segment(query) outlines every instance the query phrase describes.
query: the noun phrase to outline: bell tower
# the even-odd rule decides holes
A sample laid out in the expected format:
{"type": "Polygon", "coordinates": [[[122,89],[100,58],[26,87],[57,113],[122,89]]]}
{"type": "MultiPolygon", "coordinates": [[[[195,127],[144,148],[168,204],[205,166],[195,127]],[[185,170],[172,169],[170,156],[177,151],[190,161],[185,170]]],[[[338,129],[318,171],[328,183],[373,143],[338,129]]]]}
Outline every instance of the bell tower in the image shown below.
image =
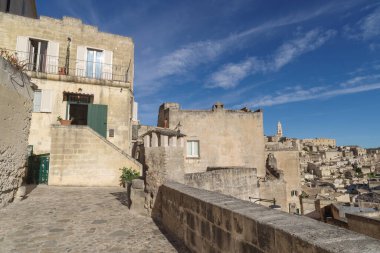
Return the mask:
{"type": "Polygon", "coordinates": [[[282,125],[280,121],[279,121],[277,125],[277,135],[278,137],[282,137],[283,135],[282,125]]]}

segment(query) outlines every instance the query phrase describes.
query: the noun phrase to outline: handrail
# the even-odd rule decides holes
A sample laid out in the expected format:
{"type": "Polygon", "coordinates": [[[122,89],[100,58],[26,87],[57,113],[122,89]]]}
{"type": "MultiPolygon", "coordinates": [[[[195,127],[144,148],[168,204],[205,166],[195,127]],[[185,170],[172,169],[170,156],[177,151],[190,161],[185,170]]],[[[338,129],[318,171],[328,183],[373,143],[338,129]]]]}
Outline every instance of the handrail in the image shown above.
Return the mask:
{"type": "Polygon", "coordinates": [[[21,65],[25,66],[25,71],[27,71],[51,74],[82,77],[87,78],[101,80],[108,80],[113,81],[128,82],[128,73],[131,66],[126,66],[111,64],[107,64],[102,62],[79,60],[74,58],[70,58],[55,56],[44,54],[38,54],[30,52],[16,51],[17,50],[2,49],[13,54],[18,60],[21,65]]]}

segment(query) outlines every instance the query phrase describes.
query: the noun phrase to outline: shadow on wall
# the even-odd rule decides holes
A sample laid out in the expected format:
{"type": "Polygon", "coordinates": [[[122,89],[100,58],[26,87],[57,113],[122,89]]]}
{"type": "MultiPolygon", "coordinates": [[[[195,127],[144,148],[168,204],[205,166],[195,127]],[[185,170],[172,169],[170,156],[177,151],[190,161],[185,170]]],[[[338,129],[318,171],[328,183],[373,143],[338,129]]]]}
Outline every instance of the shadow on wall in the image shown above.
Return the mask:
{"type": "Polygon", "coordinates": [[[169,233],[164,227],[161,220],[162,216],[162,208],[161,210],[162,204],[162,194],[161,185],[158,189],[158,190],[152,210],[152,218],[155,223],[161,232],[178,252],[185,253],[191,253],[188,249],[184,244],[181,239],[177,238],[174,234],[169,233]]]}

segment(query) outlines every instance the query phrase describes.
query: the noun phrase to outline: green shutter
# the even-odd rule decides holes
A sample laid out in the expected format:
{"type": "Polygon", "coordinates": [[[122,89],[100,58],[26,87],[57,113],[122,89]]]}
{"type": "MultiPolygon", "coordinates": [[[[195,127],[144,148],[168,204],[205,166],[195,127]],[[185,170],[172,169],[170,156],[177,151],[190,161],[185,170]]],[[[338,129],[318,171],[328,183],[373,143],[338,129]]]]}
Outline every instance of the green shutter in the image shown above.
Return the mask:
{"type": "Polygon", "coordinates": [[[107,134],[107,105],[95,104],[88,104],[87,125],[93,129],[95,131],[105,138],[106,138],[107,134]]]}

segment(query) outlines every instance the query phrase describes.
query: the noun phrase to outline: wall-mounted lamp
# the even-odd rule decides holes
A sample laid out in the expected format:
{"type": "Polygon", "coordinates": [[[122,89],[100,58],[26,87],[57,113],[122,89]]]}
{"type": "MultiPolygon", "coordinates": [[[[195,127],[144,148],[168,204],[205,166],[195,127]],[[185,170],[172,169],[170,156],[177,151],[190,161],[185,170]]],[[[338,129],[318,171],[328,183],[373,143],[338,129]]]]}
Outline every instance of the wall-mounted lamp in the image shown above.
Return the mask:
{"type": "Polygon", "coordinates": [[[82,88],[80,88],[79,87],[78,92],[82,92],[82,88]]]}

